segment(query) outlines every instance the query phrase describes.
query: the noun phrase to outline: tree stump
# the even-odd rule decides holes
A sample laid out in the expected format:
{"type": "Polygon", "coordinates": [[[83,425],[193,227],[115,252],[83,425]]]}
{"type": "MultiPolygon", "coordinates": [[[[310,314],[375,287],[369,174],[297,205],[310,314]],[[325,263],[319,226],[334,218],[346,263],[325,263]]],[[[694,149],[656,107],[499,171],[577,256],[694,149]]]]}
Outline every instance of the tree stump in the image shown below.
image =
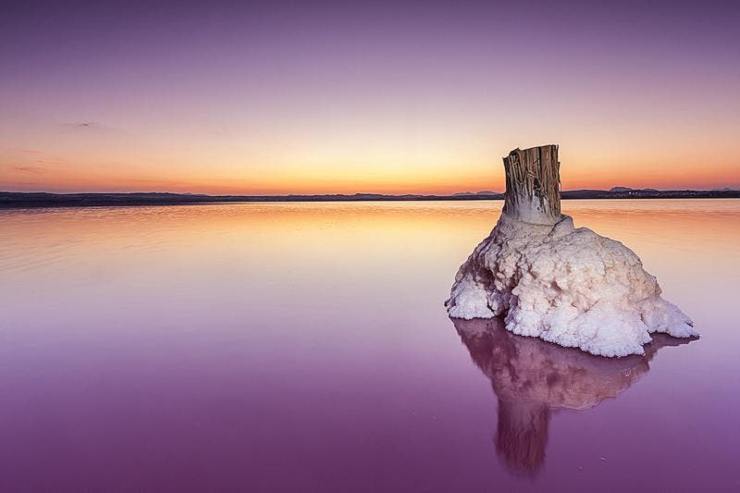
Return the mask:
{"type": "Polygon", "coordinates": [[[587,228],[575,228],[572,219],[560,212],[558,146],[548,145],[525,150],[516,149],[505,158],[506,180],[505,204],[500,218],[490,235],[478,245],[458,271],[446,306],[451,317],[465,319],[503,317],[506,330],[515,334],[536,337],[567,347],[576,347],[596,355],[615,357],[645,353],[644,345],[651,341],[650,333],[661,332],[684,338],[697,336],[692,320],[677,307],[661,297],[661,290],[654,276],[645,271],[637,255],[623,244],[597,234],[587,228]]]}
{"type": "Polygon", "coordinates": [[[517,149],[510,152],[508,156],[503,158],[506,177],[506,188],[503,214],[513,219],[535,224],[554,224],[560,220],[561,216],[560,203],[558,145],[544,145],[523,150],[517,149]]]}

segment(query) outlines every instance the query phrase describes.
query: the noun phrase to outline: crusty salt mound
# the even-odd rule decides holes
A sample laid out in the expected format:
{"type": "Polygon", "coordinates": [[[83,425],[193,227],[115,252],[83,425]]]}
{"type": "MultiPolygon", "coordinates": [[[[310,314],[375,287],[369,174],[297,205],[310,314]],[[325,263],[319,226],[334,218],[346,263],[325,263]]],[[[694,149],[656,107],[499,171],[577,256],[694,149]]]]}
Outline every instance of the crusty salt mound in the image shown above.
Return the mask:
{"type": "Polygon", "coordinates": [[[555,183],[556,196],[542,188],[550,185],[540,178],[543,166],[558,176],[557,146],[547,146],[524,151],[516,150],[505,160],[507,175],[506,203],[500,219],[488,238],[483,241],[460,268],[446,304],[450,316],[463,319],[503,317],[506,330],[519,335],[538,337],[565,347],[577,347],[592,354],[604,356],[622,356],[644,353],[642,345],[651,341],[650,333],[661,332],[677,337],[698,336],[690,318],[674,305],[660,297],[661,290],[655,277],[645,271],[637,255],[621,243],[601,236],[586,228],[575,228],[570,217],[560,214],[558,178],[555,183]],[[511,167],[525,168],[524,179],[531,181],[526,188],[510,182],[511,167]]]}

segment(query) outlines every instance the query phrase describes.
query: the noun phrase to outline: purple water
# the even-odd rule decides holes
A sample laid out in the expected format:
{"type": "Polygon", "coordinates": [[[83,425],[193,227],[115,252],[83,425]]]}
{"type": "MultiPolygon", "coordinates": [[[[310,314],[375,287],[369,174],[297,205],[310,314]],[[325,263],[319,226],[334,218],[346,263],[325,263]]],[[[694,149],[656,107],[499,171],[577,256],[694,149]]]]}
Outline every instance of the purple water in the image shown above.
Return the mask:
{"type": "Polygon", "coordinates": [[[740,275],[740,200],[657,201],[566,201],[563,208],[580,224],[624,242],[640,255],[648,271],[657,276],[667,297],[694,318],[703,338],[684,344],[667,337],[656,338],[645,358],[603,359],[503,332],[494,322],[450,322],[442,306],[458,266],[495,224],[501,202],[306,204],[238,204],[174,207],[68,209],[0,212],[0,491],[407,491],[740,490],[737,450],[740,443],[740,334],[736,320],[740,275]]]}

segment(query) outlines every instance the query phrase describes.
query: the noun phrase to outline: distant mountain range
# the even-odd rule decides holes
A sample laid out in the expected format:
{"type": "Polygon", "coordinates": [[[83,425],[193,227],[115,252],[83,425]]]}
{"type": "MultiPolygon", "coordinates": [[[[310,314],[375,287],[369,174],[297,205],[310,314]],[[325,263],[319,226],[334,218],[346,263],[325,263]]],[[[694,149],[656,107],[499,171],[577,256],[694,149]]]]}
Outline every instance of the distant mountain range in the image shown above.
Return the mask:
{"type": "MultiPolygon", "coordinates": [[[[449,201],[470,200],[502,200],[504,196],[502,192],[483,191],[457,193],[450,195],[427,195],[415,194],[393,195],[368,193],[346,194],[296,195],[217,195],[139,192],[131,193],[77,193],[61,194],[42,192],[0,192],[0,208],[65,207],[167,205],[232,202],[341,202],[364,201],[426,201],[445,200],[449,201]]],[[[719,190],[671,190],[635,189],[624,187],[614,187],[609,190],[572,190],[560,192],[563,199],[606,199],[723,198],[740,198],[740,190],[725,189],[719,190]]]]}

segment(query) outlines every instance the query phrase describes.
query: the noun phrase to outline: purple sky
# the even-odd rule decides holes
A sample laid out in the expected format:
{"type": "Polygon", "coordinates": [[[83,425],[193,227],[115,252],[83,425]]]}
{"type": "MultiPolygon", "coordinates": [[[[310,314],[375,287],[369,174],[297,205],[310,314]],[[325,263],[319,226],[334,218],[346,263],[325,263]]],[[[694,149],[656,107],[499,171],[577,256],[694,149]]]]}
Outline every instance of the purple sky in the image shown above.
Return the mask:
{"type": "Polygon", "coordinates": [[[449,191],[502,188],[500,157],[513,148],[560,142],[565,188],[612,185],[709,188],[740,185],[740,47],[740,2],[572,2],[566,3],[426,2],[352,3],[346,2],[21,2],[3,8],[0,26],[0,190],[160,190],[216,192],[449,191]]]}

